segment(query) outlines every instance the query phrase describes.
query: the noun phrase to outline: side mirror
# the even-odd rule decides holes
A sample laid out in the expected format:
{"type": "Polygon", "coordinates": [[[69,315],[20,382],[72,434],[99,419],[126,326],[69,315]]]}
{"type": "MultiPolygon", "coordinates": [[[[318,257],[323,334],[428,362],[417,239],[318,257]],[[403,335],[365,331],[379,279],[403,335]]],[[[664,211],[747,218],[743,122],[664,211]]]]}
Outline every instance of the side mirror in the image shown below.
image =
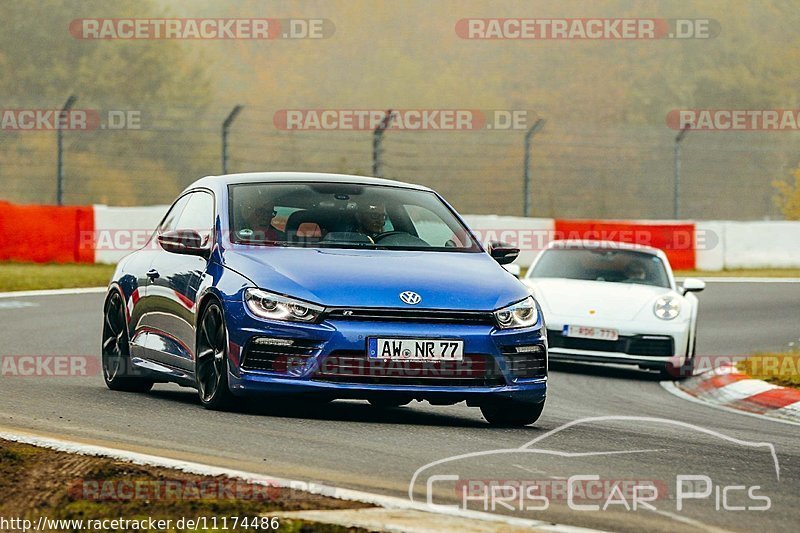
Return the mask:
{"type": "Polygon", "coordinates": [[[695,278],[686,278],[683,283],[681,287],[681,292],[685,294],[689,292],[700,292],[704,290],[706,286],[706,284],[703,280],[695,278]]]}
{"type": "Polygon", "coordinates": [[[491,241],[488,245],[489,254],[501,265],[505,265],[511,263],[516,260],[519,254],[520,250],[506,243],[497,241],[491,241]]]}
{"type": "Polygon", "coordinates": [[[199,256],[208,258],[210,254],[210,247],[208,246],[209,236],[204,237],[194,230],[171,230],[158,235],[157,239],[162,248],[167,251],[174,253],[199,256]]]}

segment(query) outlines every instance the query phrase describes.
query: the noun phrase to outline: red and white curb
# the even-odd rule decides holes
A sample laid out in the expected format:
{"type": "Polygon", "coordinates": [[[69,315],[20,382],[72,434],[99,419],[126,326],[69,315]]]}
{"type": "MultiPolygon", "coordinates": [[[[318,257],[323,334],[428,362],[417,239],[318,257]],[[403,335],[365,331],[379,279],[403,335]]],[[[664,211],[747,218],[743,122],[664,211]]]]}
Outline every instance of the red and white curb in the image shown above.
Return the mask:
{"type": "Polygon", "coordinates": [[[740,372],[734,365],[724,365],[680,382],[667,381],[660,383],[666,390],[685,399],[726,410],[773,420],[780,422],[800,425],[800,390],[794,388],[778,386],[749,376],[740,372]]]}

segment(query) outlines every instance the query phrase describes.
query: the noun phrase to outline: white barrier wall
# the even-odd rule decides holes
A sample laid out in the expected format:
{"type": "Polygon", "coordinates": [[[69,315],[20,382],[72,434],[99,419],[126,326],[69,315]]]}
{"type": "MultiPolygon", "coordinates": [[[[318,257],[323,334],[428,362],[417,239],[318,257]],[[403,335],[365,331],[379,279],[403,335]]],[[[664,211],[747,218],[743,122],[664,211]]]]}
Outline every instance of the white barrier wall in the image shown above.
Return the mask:
{"type": "Polygon", "coordinates": [[[724,269],[759,268],[795,268],[800,267],[800,221],[771,221],[737,222],[729,221],[724,223],[724,269]]]}
{"type": "Polygon", "coordinates": [[[725,269],[725,221],[697,221],[695,225],[696,269],[700,270],[715,271],[720,271],[725,269]]]}
{"type": "Polygon", "coordinates": [[[95,263],[115,263],[129,253],[142,247],[145,243],[168,210],[169,206],[164,205],[137,207],[111,207],[103,205],[94,205],[94,221],[95,263]]]}

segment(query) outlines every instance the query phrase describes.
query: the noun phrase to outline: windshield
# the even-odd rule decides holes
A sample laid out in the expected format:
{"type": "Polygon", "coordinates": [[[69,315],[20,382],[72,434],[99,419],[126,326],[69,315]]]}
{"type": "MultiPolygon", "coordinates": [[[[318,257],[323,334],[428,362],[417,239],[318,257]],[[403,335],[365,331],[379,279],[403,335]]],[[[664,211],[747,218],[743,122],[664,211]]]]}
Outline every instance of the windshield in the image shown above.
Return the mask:
{"type": "Polygon", "coordinates": [[[230,220],[233,242],[246,244],[315,247],[359,248],[475,252],[481,251],[467,230],[440,199],[431,192],[391,187],[338,183],[256,183],[230,185],[230,220]]]}
{"type": "Polygon", "coordinates": [[[663,263],[660,258],[652,254],[630,250],[588,249],[549,249],[544,252],[528,275],[529,278],[560,278],[623,283],[633,283],[663,287],[670,287],[669,279],[663,263]]]}

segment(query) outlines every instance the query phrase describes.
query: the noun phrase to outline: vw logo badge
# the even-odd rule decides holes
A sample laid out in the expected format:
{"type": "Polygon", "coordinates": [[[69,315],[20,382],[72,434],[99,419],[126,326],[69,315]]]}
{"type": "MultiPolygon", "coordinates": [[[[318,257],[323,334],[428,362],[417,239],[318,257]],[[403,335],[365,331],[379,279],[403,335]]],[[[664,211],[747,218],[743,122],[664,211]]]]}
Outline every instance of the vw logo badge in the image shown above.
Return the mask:
{"type": "Polygon", "coordinates": [[[422,299],[420,295],[415,292],[411,291],[403,291],[399,296],[402,302],[409,305],[415,305],[419,303],[422,299]]]}

